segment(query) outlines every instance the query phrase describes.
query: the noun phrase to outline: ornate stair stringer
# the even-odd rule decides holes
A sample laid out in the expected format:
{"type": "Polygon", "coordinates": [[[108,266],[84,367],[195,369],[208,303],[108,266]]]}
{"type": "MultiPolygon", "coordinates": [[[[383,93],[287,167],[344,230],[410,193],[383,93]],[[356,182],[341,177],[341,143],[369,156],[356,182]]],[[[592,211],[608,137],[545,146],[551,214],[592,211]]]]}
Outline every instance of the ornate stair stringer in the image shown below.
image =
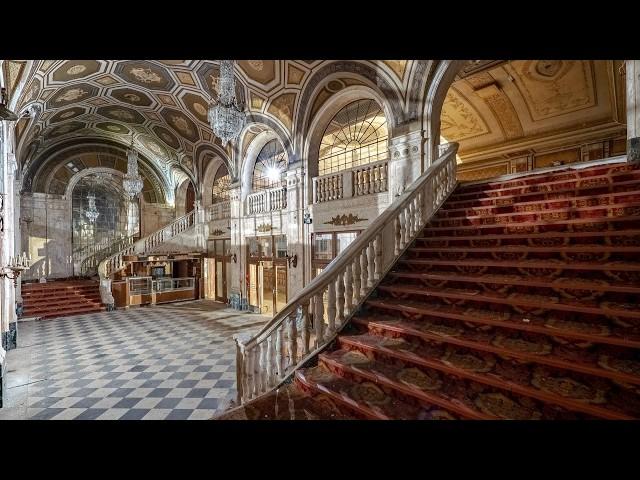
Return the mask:
{"type": "Polygon", "coordinates": [[[80,263],[80,267],[79,271],[81,276],[87,276],[94,275],[97,271],[98,266],[102,260],[130,246],[139,238],[137,234],[134,234],[117,240],[103,248],[92,253],[78,260],[80,263]]]}
{"type": "Polygon", "coordinates": [[[197,223],[202,223],[202,210],[195,209],[190,212],[180,217],[171,223],[129,245],[101,261],[98,267],[98,273],[100,277],[100,292],[103,303],[110,306],[114,305],[114,299],[111,293],[111,285],[112,275],[126,267],[128,263],[123,257],[134,254],[143,255],[160,245],[164,242],[186,232],[188,230],[196,227],[197,223]]]}
{"type": "Polygon", "coordinates": [[[433,164],[334,260],[330,265],[296,296],[266,325],[255,335],[238,335],[234,337],[237,345],[237,380],[238,402],[244,403],[276,388],[291,376],[297,369],[327,346],[348,322],[430,220],[456,187],[456,161],[457,143],[451,143],[441,150],[442,156],[433,164]]]}

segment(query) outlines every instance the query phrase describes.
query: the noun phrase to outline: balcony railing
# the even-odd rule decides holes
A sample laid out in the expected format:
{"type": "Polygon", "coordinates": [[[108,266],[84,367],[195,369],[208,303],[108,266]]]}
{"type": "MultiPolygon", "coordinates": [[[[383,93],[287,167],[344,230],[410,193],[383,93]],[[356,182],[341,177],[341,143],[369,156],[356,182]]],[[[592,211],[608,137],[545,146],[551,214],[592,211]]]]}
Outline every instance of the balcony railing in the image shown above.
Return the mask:
{"type": "Polygon", "coordinates": [[[281,210],[285,209],[287,206],[287,192],[286,187],[271,188],[273,189],[264,190],[251,194],[247,198],[247,202],[248,214],[250,215],[281,210]]]}
{"type": "Polygon", "coordinates": [[[206,215],[207,221],[217,220],[230,218],[231,214],[230,209],[230,200],[226,200],[211,205],[206,208],[206,215]]]}
{"type": "Polygon", "coordinates": [[[357,166],[346,170],[313,178],[313,199],[314,203],[321,203],[329,201],[366,195],[384,192],[388,191],[388,158],[381,161],[357,166]]]}

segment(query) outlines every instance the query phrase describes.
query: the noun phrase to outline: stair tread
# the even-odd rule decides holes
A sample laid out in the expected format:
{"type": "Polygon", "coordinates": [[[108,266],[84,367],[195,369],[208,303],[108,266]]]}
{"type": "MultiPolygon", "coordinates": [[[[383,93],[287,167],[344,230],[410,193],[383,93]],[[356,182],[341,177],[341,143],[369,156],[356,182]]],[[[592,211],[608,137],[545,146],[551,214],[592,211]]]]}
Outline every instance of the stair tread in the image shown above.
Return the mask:
{"type": "MultiPolygon", "coordinates": [[[[616,197],[635,196],[640,194],[640,188],[637,190],[633,190],[621,192],[609,192],[592,195],[571,196],[564,198],[538,200],[534,200],[523,202],[515,202],[510,204],[494,205],[476,206],[458,207],[452,208],[450,203],[461,203],[459,202],[447,202],[438,210],[437,214],[459,212],[466,212],[475,209],[489,209],[512,208],[534,205],[539,205],[549,203],[567,203],[574,204],[581,201],[593,201],[597,199],[616,197]]],[[[593,206],[611,206],[619,204],[618,202],[593,206]]],[[[640,187],[640,180],[637,185],[640,187]]]]}
{"type": "Polygon", "coordinates": [[[546,316],[538,316],[530,313],[522,314],[507,312],[502,312],[474,307],[440,304],[428,304],[421,302],[387,299],[382,300],[368,299],[366,304],[379,308],[387,308],[392,310],[464,321],[485,325],[497,326],[511,329],[579,340],[587,342],[608,344],[640,349],[640,331],[636,333],[628,332],[622,327],[605,323],[584,320],[578,321],[546,316]]]}
{"type": "Polygon", "coordinates": [[[499,223],[493,224],[464,225],[458,226],[436,226],[427,225],[423,231],[441,231],[450,230],[465,231],[470,230],[503,228],[504,229],[521,229],[525,227],[546,226],[552,226],[556,227],[570,225],[585,223],[594,224],[600,224],[617,222],[640,221],[637,216],[621,216],[619,217],[601,217],[568,219],[559,221],[555,219],[553,222],[541,220],[535,221],[512,222],[511,224],[503,224],[499,223]]]}
{"type": "Polygon", "coordinates": [[[628,411],[624,403],[619,401],[608,408],[601,407],[598,403],[604,403],[602,391],[596,387],[582,384],[582,391],[594,395],[590,398],[583,394],[575,397],[560,394],[556,391],[545,389],[546,385],[540,381],[544,373],[536,372],[531,375],[525,368],[514,365],[513,371],[505,370],[506,374],[512,373],[510,379],[500,372],[500,363],[489,363],[479,368],[472,363],[466,364],[450,360],[446,355],[441,358],[434,357],[428,349],[411,343],[401,338],[392,338],[364,334],[340,337],[340,347],[349,350],[353,348],[378,354],[414,367],[424,367],[444,375],[453,375],[490,386],[510,391],[533,398],[540,401],[552,403],[562,407],[605,418],[620,418],[620,414],[628,419],[640,413],[637,409],[628,411]]]}
{"type": "Polygon", "coordinates": [[[475,282],[479,284],[494,284],[526,286],[557,289],[588,289],[594,291],[631,293],[640,293],[640,283],[620,282],[598,279],[594,280],[580,277],[553,277],[537,276],[533,277],[515,274],[465,273],[446,271],[435,271],[431,270],[427,272],[393,271],[388,274],[391,278],[404,278],[428,280],[436,280],[458,282],[475,282]]]}
{"type": "Polygon", "coordinates": [[[379,403],[363,397],[360,392],[365,393],[367,388],[372,389],[379,395],[382,391],[372,383],[362,385],[354,383],[330,372],[326,369],[319,366],[296,371],[296,380],[308,387],[312,387],[324,393],[334,400],[346,406],[351,407],[370,418],[377,419],[412,419],[445,418],[449,417],[454,419],[459,417],[443,407],[419,407],[407,403],[397,398],[385,395],[384,401],[379,403]]]}
{"type": "MultiPolygon", "coordinates": [[[[626,230],[606,231],[584,232],[544,232],[535,234],[535,239],[558,238],[558,237],[567,238],[611,237],[624,236],[635,236],[640,235],[640,229],[630,229],[626,230]]],[[[532,238],[532,234],[507,233],[503,234],[492,234],[473,236],[419,236],[416,240],[421,242],[434,241],[492,240],[500,240],[527,239],[532,238]]]]}
{"type": "Polygon", "coordinates": [[[505,355],[525,361],[594,376],[640,385],[640,361],[632,359],[614,357],[612,352],[604,348],[589,355],[580,356],[575,350],[572,352],[564,346],[559,346],[548,340],[537,342],[532,337],[493,331],[483,332],[469,329],[462,321],[452,325],[438,322],[391,319],[386,317],[358,317],[355,322],[364,325],[407,334],[429,341],[453,345],[500,356],[505,355]],[[588,356],[597,357],[592,359],[588,356]]]}
{"type": "MultiPolygon", "coordinates": [[[[320,362],[334,371],[339,370],[368,381],[386,389],[412,397],[421,402],[427,402],[467,419],[511,419],[528,420],[544,418],[541,414],[533,408],[519,405],[516,400],[518,396],[510,392],[502,390],[498,393],[503,400],[511,404],[511,415],[502,415],[489,411],[476,403],[488,395],[493,397],[497,392],[495,387],[487,387],[479,392],[469,389],[469,380],[461,379],[450,376],[444,381],[438,381],[438,377],[420,376],[414,367],[408,367],[369,359],[362,355],[353,355],[353,352],[338,349],[328,353],[320,353],[320,362]],[[414,382],[418,377],[420,382],[414,382]]],[[[369,384],[368,392],[372,389],[369,384]]],[[[378,386],[378,391],[383,391],[378,386]]]]}
{"type": "Polygon", "coordinates": [[[624,261],[611,261],[607,260],[599,261],[582,262],[574,261],[563,261],[556,259],[528,259],[516,260],[478,259],[456,259],[452,260],[440,259],[422,259],[402,258],[397,261],[403,264],[428,265],[488,266],[502,267],[529,268],[541,268],[591,270],[640,271],[640,262],[624,261]]]}
{"type": "Polygon", "coordinates": [[[441,297],[462,300],[468,300],[538,308],[542,306],[546,309],[570,311],[637,318],[640,318],[640,309],[634,304],[606,301],[600,303],[592,301],[563,299],[549,295],[533,294],[526,294],[517,292],[511,293],[506,296],[499,293],[483,291],[479,289],[443,288],[417,288],[389,285],[381,285],[377,288],[385,292],[416,295],[441,297]]]}

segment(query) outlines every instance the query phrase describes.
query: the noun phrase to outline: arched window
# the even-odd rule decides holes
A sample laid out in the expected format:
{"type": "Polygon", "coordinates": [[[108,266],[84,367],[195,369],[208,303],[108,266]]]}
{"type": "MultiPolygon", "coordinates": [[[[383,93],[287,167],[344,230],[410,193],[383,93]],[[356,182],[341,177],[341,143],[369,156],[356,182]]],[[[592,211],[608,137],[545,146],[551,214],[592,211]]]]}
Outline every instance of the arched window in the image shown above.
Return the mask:
{"type": "Polygon", "coordinates": [[[387,122],[383,111],[376,101],[369,99],[364,99],[350,103],[339,111],[333,118],[325,130],[320,146],[319,157],[319,176],[386,159],[388,154],[388,147],[387,143],[388,135],[387,122]]]}
{"type": "Polygon", "coordinates": [[[229,200],[229,196],[230,176],[227,169],[223,164],[218,169],[215,175],[213,183],[212,192],[212,204],[223,202],[229,200]]]}
{"type": "Polygon", "coordinates": [[[276,138],[266,143],[258,155],[254,166],[252,182],[252,191],[256,191],[278,187],[286,185],[285,173],[287,166],[286,152],[280,143],[276,138]]]}

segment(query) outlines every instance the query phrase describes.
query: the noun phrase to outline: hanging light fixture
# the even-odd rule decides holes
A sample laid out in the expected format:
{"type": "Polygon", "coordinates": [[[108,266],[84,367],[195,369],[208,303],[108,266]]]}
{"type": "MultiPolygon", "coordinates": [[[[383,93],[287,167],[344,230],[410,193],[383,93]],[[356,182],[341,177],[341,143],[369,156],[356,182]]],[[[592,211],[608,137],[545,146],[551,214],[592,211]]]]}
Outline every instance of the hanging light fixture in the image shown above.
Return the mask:
{"type": "Polygon", "coordinates": [[[96,175],[87,177],[89,184],[89,192],[87,196],[88,204],[88,208],[84,213],[87,218],[91,223],[95,223],[99,215],[95,201],[96,200],[95,193],[94,194],[96,185],[99,181],[99,179],[96,175]]]}
{"type": "Polygon", "coordinates": [[[132,133],[131,145],[127,152],[128,163],[127,166],[127,172],[124,177],[123,182],[123,187],[128,196],[132,199],[136,197],[142,190],[143,186],[143,182],[138,172],[138,154],[133,145],[133,135],[132,133]]]}
{"type": "Polygon", "coordinates": [[[234,141],[237,137],[245,124],[246,116],[243,106],[238,105],[235,95],[235,80],[233,72],[234,66],[234,60],[220,60],[219,92],[218,101],[211,105],[208,114],[208,118],[214,134],[221,139],[223,147],[230,141],[234,141]]]}
{"type": "Polygon", "coordinates": [[[86,216],[91,223],[94,223],[97,219],[99,215],[95,202],[95,196],[92,191],[87,197],[89,204],[89,206],[85,213],[86,216]]]}

